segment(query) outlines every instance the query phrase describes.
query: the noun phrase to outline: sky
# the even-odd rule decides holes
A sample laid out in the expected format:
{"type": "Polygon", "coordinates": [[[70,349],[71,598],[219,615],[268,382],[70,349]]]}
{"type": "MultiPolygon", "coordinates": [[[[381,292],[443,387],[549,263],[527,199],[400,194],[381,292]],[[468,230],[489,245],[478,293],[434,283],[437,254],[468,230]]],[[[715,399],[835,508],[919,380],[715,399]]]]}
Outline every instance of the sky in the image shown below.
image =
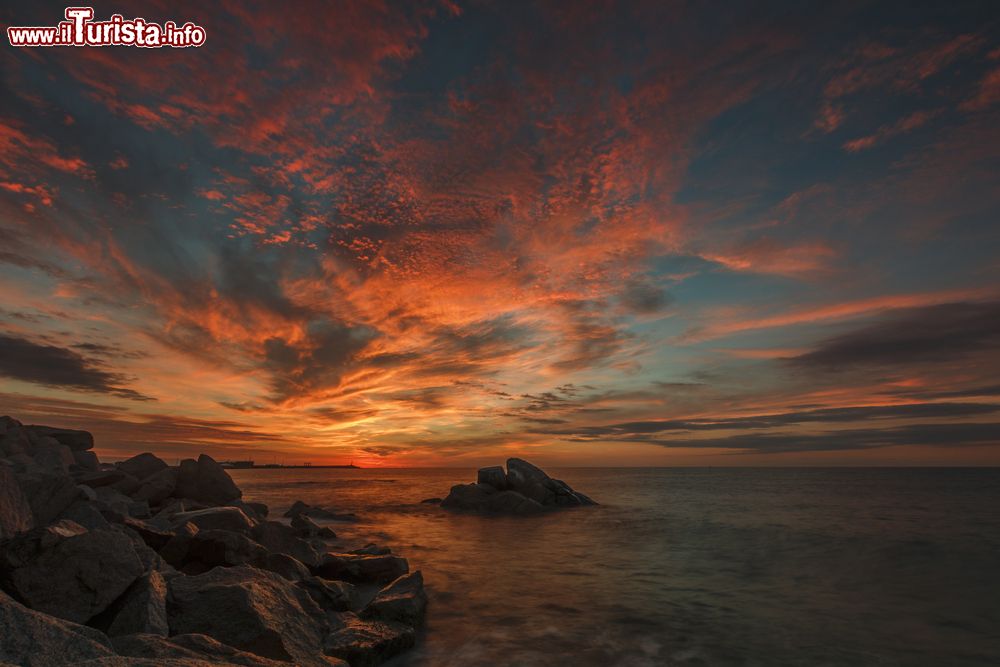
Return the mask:
{"type": "MultiPolygon", "coordinates": [[[[89,429],[105,459],[151,450],[169,459],[206,451],[221,459],[397,466],[486,466],[516,455],[547,465],[998,465],[1000,458],[1000,13],[995,2],[442,2],[100,3],[94,13],[202,25],[206,44],[185,50],[111,47],[3,48],[0,106],[0,411],[23,421],[89,429]]],[[[56,25],[65,4],[3,3],[2,26],[56,25]]]]}

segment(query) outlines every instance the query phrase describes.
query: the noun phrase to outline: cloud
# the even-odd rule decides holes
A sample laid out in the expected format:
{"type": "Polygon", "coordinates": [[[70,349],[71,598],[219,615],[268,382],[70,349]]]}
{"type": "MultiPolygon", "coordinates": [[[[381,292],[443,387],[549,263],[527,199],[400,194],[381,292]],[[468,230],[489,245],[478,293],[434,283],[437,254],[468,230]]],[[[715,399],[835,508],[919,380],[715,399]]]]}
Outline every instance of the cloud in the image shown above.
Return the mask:
{"type": "Polygon", "coordinates": [[[140,401],[156,400],[124,386],[130,380],[127,376],[107,370],[104,363],[85,356],[71,349],[35,342],[9,334],[0,334],[0,375],[20,381],[71,390],[109,394],[114,396],[140,401]]]}
{"type": "Polygon", "coordinates": [[[825,340],[809,352],[787,359],[788,363],[796,367],[833,369],[860,366],[895,366],[917,363],[940,363],[971,357],[1000,349],[1000,302],[959,302],[903,310],[893,313],[882,321],[864,326],[846,334],[825,340]]]}

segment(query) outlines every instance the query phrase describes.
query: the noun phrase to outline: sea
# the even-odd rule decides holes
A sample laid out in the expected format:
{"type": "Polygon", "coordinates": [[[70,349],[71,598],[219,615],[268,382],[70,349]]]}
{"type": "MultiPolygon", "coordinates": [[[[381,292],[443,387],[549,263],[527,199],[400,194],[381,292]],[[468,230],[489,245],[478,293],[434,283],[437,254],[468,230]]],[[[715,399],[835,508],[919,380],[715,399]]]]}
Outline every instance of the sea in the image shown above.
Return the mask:
{"type": "Polygon", "coordinates": [[[576,667],[849,665],[928,666],[1000,665],[1000,469],[942,468],[568,468],[546,470],[601,504],[524,518],[456,515],[421,500],[446,496],[451,485],[475,481],[474,469],[250,469],[231,472],[249,500],[266,502],[277,517],[296,500],[359,514],[360,522],[330,524],[339,535],[333,549],[350,549],[372,541],[390,547],[424,575],[429,597],[428,621],[418,648],[390,663],[393,667],[564,666],[576,667]]]}

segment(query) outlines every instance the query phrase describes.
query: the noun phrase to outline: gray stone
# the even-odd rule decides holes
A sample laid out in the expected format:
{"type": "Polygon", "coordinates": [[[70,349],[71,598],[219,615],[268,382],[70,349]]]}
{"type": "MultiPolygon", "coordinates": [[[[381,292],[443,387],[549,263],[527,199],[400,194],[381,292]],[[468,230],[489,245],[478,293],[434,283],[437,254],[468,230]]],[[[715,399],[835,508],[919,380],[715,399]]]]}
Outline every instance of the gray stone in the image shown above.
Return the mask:
{"type": "Polygon", "coordinates": [[[259,567],[276,573],[288,580],[294,582],[299,582],[311,577],[311,573],[307,567],[301,562],[288,554],[280,553],[268,553],[262,561],[258,563],[259,567]]]}
{"type": "Polygon", "coordinates": [[[275,521],[261,521],[253,530],[251,534],[254,540],[265,547],[270,552],[287,554],[295,558],[311,568],[317,566],[322,559],[322,554],[308,542],[298,537],[295,530],[286,524],[275,521]]]}
{"type": "Polygon", "coordinates": [[[312,538],[333,539],[337,537],[335,532],[328,527],[318,525],[308,516],[304,514],[300,514],[291,519],[291,525],[297,532],[300,537],[312,538]]]}
{"type": "Polygon", "coordinates": [[[118,482],[124,478],[125,473],[116,469],[106,469],[74,475],[74,478],[77,483],[86,485],[96,489],[105,486],[109,486],[118,482]]]}
{"type": "Polygon", "coordinates": [[[66,446],[75,451],[86,450],[92,449],[94,445],[94,440],[92,434],[86,431],[32,425],[27,427],[30,433],[40,436],[47,436],[53,438],[61,444],[66,446]]]}
{"type": "Polygon", "coordinates": [[[72,451],[74,464],[78,469],[89,472],[94,472],[98,471],[100,463],[98,457],[93,451],[85,450],[72,451]]]}
{"type": "Polygon", "coordinates": [[[353,610],[358,604],[358,597],[357,589],[351,584],[343,581],[329,580],[318,577],[307,577],[296,584],[308,593],[319,606],[326,611],[339,612],[353,610]]]}
{"type": "Polygon", "coordinates": [[[241,533],[226,530],[208,529],[199,531],[191,537],[182,570],[188,573],[199,574],[208,570],[215,566],[228,566],[257,564],[264,561],[268,554],[266,549],[241,533]]]}
{"type": "Polygon", "coordinates": [[[174,567],[182,567],[187,558],[189,548],[192,539],[199,531],[195,525],[190,523],[185,523],[175,529],[173,537],[159,550],[159,555],[168,563],[174,567]]]}
{"type": "Polygon", "coordinates": [[[424,584],[421,572],[417,571],[400,577],[378,592],[361,614],[362,618],[375,619],[390,622],[397,622],[416,627],[421,626],[425,619],[427,603],[427,598],[424,588],[424,584]]]}
{"type": "Polygon", "coordinates": [[[0,590],[0,663],[33,667],[50,667],[56,665],[70,665],[114,655],[108,638],[100,631],[29,609],[0,590]]]}
{"type": "Polygon", "coordinates": [[[7,457],[18,455],[27,455],[33,451],[34,447],[29,439],[27,430],[20,426],[13,426],[7,430],[3,436],[0,436],[0,455],[7,457]]]}
{"type": "Polygon", "coordinates": [[[492,466],[479,469],[477,475],[477,483],[491,486],[497,490],[501,491],[507,488],[507,481],[504,469],[500,466],[492,466]]]}
{"type": "Polygon", "coordinates": [[[255,523],[241,509],[234,507],[214,507],[206,509],[177,513],[171,519],[174,525],[181,525],[185,523],[192,523],[201,530],[213,529],[226,530],[248,534],[253,530],[255,523]]]}
{"type": "Polygon", "coordinates": [[[90,530],[97,530],[109,528],[109,522],[97,508],[93,502],[81,499],[74,502],[60,514],[58,518],[72,521],[90,530]]]}
{"type": "Polygon", "coordinates": [[[128,536],[112,530],[89,531],[78,524],[66,520],[25,533],[8,541],[0,559],[4,587],[33,609],[76,622],[85,622],[103,611],[127,589],[143,571],[143,566],[128,536]]]}
{"type": "Polygon", "coordinates": [[[34,516],[28,499],[25,495],[18,483],[15,474],[9,466],[0,464],[0,541],[21,532],[29,530],[34,527],[34,516]]]}
{"type": "Polygon", "coordinates": [[[489,498],[486,504],[486,510],[493,513],[520,515],[527,515],[540,513],[545,511],[545,507],[534,499],[528,498],[514,491],[508,490],[499,493],[489,498]]]}
{"type": "Polygon", "coordinates": [[[181,462],[179,469],[175,493],[177,497],[189,498],[211,504],[221,505],[241,498],[242,493],[225,470],[213,459],[203,453],[197,460],[186,459],[181,462]]]}
{"type": "Polygon", "coordinates": [[[37,440],[33,457],[37,465],[44,470],[56,473],[67,473],[75,461],[72,451],[53,438],[46,436],[40,436],[37,440]]]}
{"type": "Polygon", "coordinates": [[[134,456],[124,461],[117,463],[116,467],[140,481],[144,480],[152,475],[168,468],[168,466],[163,460],[151,453],[146,452],[134,456]]]}
{"type": "Polygon", "coordinates": [[[448,495],[441,504],[442,508],[465,511],[482,511],[490,496],[498,492],[494,487],[483,484],[460,484],[452,487],[448,495]]]}
{"type": "Polygon", "coordinates": [[[136,500],[144,500],[153,505],[159,505],[175,492],[178,474],[178,468],[165,468],[143,479],[140,486],[133,496],[136,500]]]}
{"type": "Polygon", "coordinates": [[[24,494],[27,498],[33,513],[36,525],[40,526],[50,523],[80,496],[80,492],[73,480],[68,475],[43,472],[31,472],[17,475],[18,483],[24,494]]]}
{"type": "Polygon", "coordinates": [[[374,667],[411,648],[415,645],[416,638],[414,628],[405,625],[374,620],[363,620],[348,611],[340,615],[340,626],[327,636],[324,645],[325,653],[347,660],[352,667],[374,667]]]}
{"type": "Polygon", "coordinates": [[[235,649],[203,634],[181,634],[169,638],[152,634],[132,634],[110,638],[112,644],[118,655],[146,660],[140,664],[150,667],[157,665],[188,665],[200,667],[211,665],[238,665],[248,667],[287,667],[288,663],[275,661],[235,649]]]}
{"type": "Polygon", "coordinates": [[[407,573],[409,569],[406,559],[398,556],[390,555],[363,555],[344,553],[328,553],[323,558],[322,563],[313,571],[319,576],[329,579],[334,579],[364,583],[387,583],[407,573]]]}
{"type": "Polygon", "coordinates": [[[323,636],[326,625],[325,614],[306,592],[274,573],[245,567],[216,568],[202,575],[174,578],[169,585],[168,608],[171,634],[202,633],[230,646],[272,659],[292,662],[307,667],[314,665],[330,665],[322,656],[323,636]]]}
{"type": "Polygon", "coordinates": [[[167,583],[158,571],[153,570],[137,579],[114,605],[112,622],[108,628],[107,634],[112,637],[137,633],[153,634],[167,636],[169,629],[166,607],[167,583]]]}

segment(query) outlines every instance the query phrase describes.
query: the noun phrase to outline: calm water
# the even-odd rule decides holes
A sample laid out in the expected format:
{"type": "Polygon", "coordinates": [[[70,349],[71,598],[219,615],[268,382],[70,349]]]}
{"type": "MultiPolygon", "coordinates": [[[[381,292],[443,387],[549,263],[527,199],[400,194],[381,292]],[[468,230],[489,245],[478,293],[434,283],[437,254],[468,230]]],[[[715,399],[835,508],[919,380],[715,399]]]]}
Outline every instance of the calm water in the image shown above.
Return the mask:
{"type": "Polygon", "coordinates": [[[602,506],[522,519],[454,515],[418,501],[445,494],[452,484],[474,479],[474,470],[316,470],[234,471],[247,499],[266,501],[278,516],[296,499],[357,512],[365,519],[360,525],[334,525],[345,547],[371,540],[390,546],[424,573],[432,602],[423,645],[393,665],[444,666],[844,665],[1000,665],[1000,469],[557,469],[548,471],[601,502],[602,506]]]}

